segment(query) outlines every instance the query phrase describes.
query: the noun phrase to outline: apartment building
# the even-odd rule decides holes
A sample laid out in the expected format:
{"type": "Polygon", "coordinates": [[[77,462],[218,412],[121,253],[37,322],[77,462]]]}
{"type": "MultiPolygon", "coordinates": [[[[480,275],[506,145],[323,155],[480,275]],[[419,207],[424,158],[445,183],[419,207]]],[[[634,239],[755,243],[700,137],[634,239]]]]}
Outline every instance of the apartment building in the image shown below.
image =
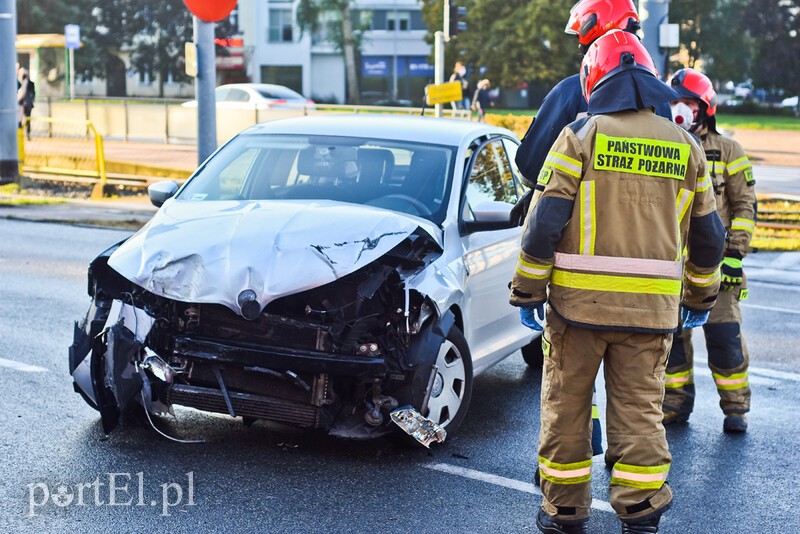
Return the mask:
{"type": "MultiPolygon", "coordinates": [[[[238,0],[239,25],[244,37],[247,76],[254,82],[282,84],[299,91],[308,97],[321,102],[344,103],[348,95],[344,58],[334,41],[336,27],[339,23],[338,14],[327,14],[317,32],[302,32],[296,23],[297,0],[238,0]]],[[[416,0],[389,0],[377,1],[357,0],[352,2],[354,22],[365,26],[358,67],[361,81],[361,99],[363,103],[404,100],[421,103],[425,85],[433,82],[434,68],[431,62],[431,46],[424,41],[427,29],[422,17],[421,4],[416,0]]]]}

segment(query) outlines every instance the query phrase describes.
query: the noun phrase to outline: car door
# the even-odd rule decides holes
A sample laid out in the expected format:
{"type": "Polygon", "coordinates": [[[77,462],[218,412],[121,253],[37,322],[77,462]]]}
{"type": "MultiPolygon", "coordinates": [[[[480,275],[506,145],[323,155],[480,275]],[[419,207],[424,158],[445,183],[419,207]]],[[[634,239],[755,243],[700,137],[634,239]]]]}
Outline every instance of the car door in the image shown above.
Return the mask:
{"type": "MultiPolygon", "coordinates": [[[[468,273],[465,295],[465,330],[472,353],[476,373],[488,367],[526,342],[532,335],[519,325],[518,311],[508,303],[509,292],[508,286],[514,271],[519,250],[521,228],[516,227],[496,230],[476,231],[462,235],[463,260],[468,273]]],[[[497,137],[482,144],[474,151],[468,166],[465,191],[460,214],[462,221],[476,221],[476,210],[487,203],[503,202],[509,212],[521,193],[518,180],[515,176],[506,145],[515,150],[518,142],[509,138],[497,137]]],[[[494,204],[495,209],[500,205],[494,204]]]]}

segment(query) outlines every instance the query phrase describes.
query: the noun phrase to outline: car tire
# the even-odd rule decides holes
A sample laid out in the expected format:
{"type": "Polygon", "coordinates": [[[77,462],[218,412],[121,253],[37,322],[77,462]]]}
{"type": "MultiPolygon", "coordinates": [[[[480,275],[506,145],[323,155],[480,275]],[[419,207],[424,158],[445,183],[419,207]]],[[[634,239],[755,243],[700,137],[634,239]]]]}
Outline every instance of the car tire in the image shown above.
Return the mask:
{"type": "MultiPolygon", "coordinates": [[[[442,421],[443,408],[447,407],[443,428],[447,431],[448,437],[454,433],[463,421],[471,399],[473,380],[473,365],[468,345],[460,329],[453,326],[440,347],[435,362],[440,371],[444,366],[446,373],[437,372],[437,377],[434,381],[434,389],[442,388],[438,396],[434,396],[435,390],[431,395],[426,411],[421,414],[440,425],[442,421]],[[458,403],[453,411],[454,402],[443,402],[448,399],[440,396],[445,394],[445,381],[448,377],[450,385],[447,390],[457,391],[458,403]],[[431,407],[438,412],[438,416],[431,417],[431,407]],[[459,368],[463,373],[463,379],[455,379],[461,376],[461,372],[457,372],[459,368]],[[446,364],[452,364],[449,368],[446,364]]],[[[429,366],[425,369],[419,369],[412,388],[399,396],[400,405],[409,404],[420,411],[430,375],[429,366]]],[[[395,431],[387,436],[390,441],[400,446],[416,448],[421,444],[398,427],[395,431]]]]}
{"type": "Polygon", "coordinates": [[[467,342],[462,332],[454,325],[446,337],[439,350],[436,361],[438,369],[437,374],[426,411],[424,415],[447,430],[449,435],[455,432],[462,423],[467,411],[471,398],[473,382],[473,366],[471,356],[467,342]]]}
{"type": "Polygon", "coordinates": [[[544,357],[542,341],[542,337],[540,336],[527,345],[521,348],[521,351],[523,359],[527,365],[533,368],[542,368],[544,357]]]}

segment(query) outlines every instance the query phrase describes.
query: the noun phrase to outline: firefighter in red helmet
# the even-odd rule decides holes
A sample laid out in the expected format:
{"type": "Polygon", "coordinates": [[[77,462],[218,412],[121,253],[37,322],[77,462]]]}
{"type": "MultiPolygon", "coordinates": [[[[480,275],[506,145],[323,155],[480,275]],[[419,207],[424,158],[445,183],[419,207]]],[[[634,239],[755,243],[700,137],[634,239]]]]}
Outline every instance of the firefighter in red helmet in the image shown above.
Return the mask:
{"type": "MultiPolygon", "coordinates": [[[[703,326],[708,354],[708,361],[720,398],[720,405],[725,416],[723,426],[724,432],[746,432],[748,423],[746,414],[749,410],[751,393],[748,381],[749,354],[741,332],[742,317],[739,302],[747,298],[748,292],[742,262],[748,251],[756,220],[756,200],[752,167],[740,144],[734,140],[719,134],[716,128],[716,93],[710,80],[700,72],[687,68],[677,71],[669,83],[682,97],[672,104],[676,121],[700,138],[704,151],[719,214],[727,231],[724,258],[721,267],[721,293],[707,323],[703,326]]],[[[666,373],[666,394],[663,406],[665,424],[686,422],[693,408],[695,392],[693,373],[693,353],[690,330],[684,329],[676,336],[671,350],[666,373]]]]}
{"type": "Polygon", "coordinates": [[[611,31],[591,43],[581,65],[580,80],[589,115],[566,126],[550,149],[538,178],[541,194],[527,216],[517,267],[512,281],[510,303],[521,308],[522,323],[539,329],[548,303],[543,338],[545,349],[538,461],[543,501],[535,522],[546,533],[586,533],[591,503],[591,456],[589,413],[593,385],[601,362],[606,374],[608,458],[613,462],[610,484],[610,502],[622,522],[622,533],[657,533],[659,520],[673,499],[667,480],[671,459],[661,419],[665,369],[672,336],[680,317],[686,325],[703,324],[718,292],[718,272],[723,250],[724,229],[717,213],[703,152],[694,138],[680,127],[654,113],[655,106],[678,99],[679,94],[658,80],[653,61],[636,36],[624,31],[611,31]]]}

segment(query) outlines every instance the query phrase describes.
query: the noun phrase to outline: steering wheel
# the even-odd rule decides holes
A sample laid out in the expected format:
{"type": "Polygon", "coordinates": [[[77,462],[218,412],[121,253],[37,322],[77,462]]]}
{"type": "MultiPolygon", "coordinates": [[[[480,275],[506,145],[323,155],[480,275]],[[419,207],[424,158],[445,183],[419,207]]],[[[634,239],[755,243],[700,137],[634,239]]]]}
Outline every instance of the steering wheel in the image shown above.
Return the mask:
{"type": "Polygon", "coordinates": [[[402,194],[389,194],[380,197],[369,202],[368,203],[382,208],[381,201],[385,199],[393,199],[402,200],[410,204],[415,208],[419,215],[426,216],[430,216],[433,214],[426,205],[420,201],[410,196],[402,194]]]}

